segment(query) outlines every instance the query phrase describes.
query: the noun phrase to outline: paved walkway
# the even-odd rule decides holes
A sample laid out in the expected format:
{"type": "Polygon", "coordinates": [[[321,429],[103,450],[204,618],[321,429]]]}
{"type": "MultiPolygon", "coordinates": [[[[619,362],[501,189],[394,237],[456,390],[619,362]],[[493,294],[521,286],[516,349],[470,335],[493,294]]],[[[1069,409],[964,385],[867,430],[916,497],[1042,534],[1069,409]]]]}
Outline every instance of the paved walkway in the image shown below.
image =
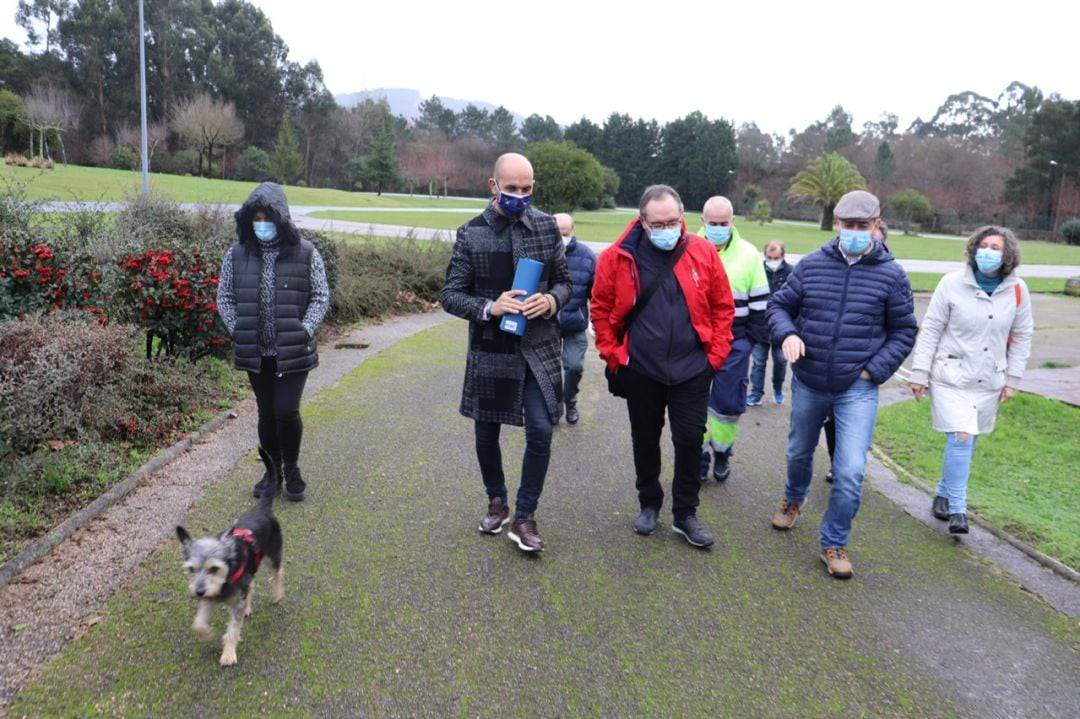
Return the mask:
{"type": "MultiPolygon", "coordinates": [[[[171,534],[172,514],[138,536],[149,549],[120,551],[102,578],[85,571],[115,531],[157,504],[135,497],[114,509],[122,514],[115,529],[88,533],[57,552],[65,560],[18,585],[28,603],[49,580],[61,594],[104,583],[113,597],[87,596],[83,609],[90,617],[54,659],[38,669],[7,709],[11,716],[527,716],[938,717],[1073,717],[1080,702],[1080,589],[1065,583],[1057,610],[1039,596],[1039,579],[1017,579],[975,553],[993,539],[978,531],[959,543],[928,518],[927,501],[909,513],[878,491],[867,490],[851,541],[857,577],[847,583],[829,579],[817,558],[817,528],[829,487],[816,481],[800,525],[784,534],[767,526],[782,486],[788,407],[756,407],[743,420],[731,481],[704,486],[699,516],[719,535],[713,551],[693,550],[671,532],[667,513],[656,536],[639,538],[629,528],[636,511],[625,404],[607,395],[595,350],[589,350],[579,425],[557,427],[551,469],[538,517],[548,549],[542,556],[526,556],[505,539],[476,532],[485,502],[473,454],[471,424],[456,413],[465,349],[465,323],[434,314],[432,328],[392,344],[379,327],[357,333],[384,348],[335,382],[315,377],[359,362],[340,354],[316,371],[306,403],[303,466],[312,491],[307,502],[277,506],[286,536],[286,599],[273,607],[261,582],[235,668],[218,668],[219,643],[199,641],[189,629],[195,606],[184,594],[177,544],[171,534]]],[[[218,531],[252,502],[248,490],[261,471],[249,450],[254,442],[253,412],[248,406],[223,448],[212,437],[186,471],[197,474],[210,456],[226,455],[225,470],[215,470],[183,522],[195,532],[218,531]]],[[[4,643],[39,630],[40,617],[13,618],[12,584],[2,594],[4,643]]],[[[503,456],[514,488],[523,446],[522,431],[506,429],[503,456]]],[[[872,464],[871,486],[889,472],[872,464]]],[[[170,484],[155,477],[144,491],[170,484]]]]}

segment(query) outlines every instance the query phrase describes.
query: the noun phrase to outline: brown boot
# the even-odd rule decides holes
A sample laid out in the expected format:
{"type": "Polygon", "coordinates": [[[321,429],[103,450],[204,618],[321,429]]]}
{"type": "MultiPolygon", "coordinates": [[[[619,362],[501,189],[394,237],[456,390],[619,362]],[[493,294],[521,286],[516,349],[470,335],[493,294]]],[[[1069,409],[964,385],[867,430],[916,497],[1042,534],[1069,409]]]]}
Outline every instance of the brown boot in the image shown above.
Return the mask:
{"type": "Polygon", "coordinates": [[[771,521],[773,528],[780,530],[786,530],[790,529],[794,526],[803,504],[796,505],[785,499],[773,516],[771,521]]]}
{"type": "Polygon", "coordinates": [[[509,538],[516,543],[522,551],[531,552],[543,551],[544,547],[543,543],[538,533],[536,522],[533,515],[529,515],[526,519],[514,520],[508,533],[509,538]]]}
{"type": "Polygon", "coordinates": [[[505,501],[502,497],[497,497],[490,498],[487,512],[480,522],[479,529],[480,532],[488,534],[497,534],[501,532],[504,525],[509,522],[509,511],[505,501]]]}

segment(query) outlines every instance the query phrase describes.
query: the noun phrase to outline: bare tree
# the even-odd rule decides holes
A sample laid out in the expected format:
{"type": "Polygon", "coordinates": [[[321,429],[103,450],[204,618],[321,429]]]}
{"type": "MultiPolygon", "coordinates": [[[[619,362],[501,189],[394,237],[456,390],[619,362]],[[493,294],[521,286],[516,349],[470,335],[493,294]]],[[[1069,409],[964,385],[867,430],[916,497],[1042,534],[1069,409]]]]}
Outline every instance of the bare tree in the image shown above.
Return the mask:
{"type": "Polygon", "coordinates": [[[199,163],[199,174],[202,175],[202,159],[205,153],[208,163],[207,177],[211,174],[211,169],[215,153],[215,148],[222,149],[241,140],[244,133],[243,123],[236,116],[235,106],[230,102],[217,102],[208,94],[203,93],[177,104],[172,114],[172,128],[180,137],[183,143],[198,150],[200,156],[199,163]]]}
{"type": "Polygon", "coordinates": [[[63,143],[63,134],[77,125],[79,109],[68,93],[51,85],[36,87],[23,99],[22,121],[31,131],[31,156],[35,155],[33,135],[36,130],[39,136],[39,153],[44,157],[50,156],[48,145],[50,134],[55,136],[60,145],[62,156],[62,162],[66,165],[66,150],[63,143]]]}

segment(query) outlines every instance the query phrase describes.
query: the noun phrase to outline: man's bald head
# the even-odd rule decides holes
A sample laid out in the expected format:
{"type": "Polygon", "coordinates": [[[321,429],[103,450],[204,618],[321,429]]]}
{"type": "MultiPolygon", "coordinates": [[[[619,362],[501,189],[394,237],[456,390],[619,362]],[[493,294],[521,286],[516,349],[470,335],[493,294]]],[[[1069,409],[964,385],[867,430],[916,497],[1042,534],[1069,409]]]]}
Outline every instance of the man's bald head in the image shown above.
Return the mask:
{"type": "Polygon", "coordinates": [[[731,202],[724,196],[717,195],[709,198],[704,205],[702,212],[707,221],[711,218],[723,218],[730,222],[733,216],[733,207],[731,202]]]}
{"type": "Polygon", "coordinates": [[[556,221],[558,227],[561,235],[564,237],[570,237],[573,235],[574,227],[574,222],[572,216],[566,213],[558,213],[553,216],[556,221]]]}
{"type": "Polygon", "coordinates": [[[509,194],[523,196],[532,194],[534,183],[534,171],[532,165],[526,157],[518,153],[505,153],[496,160],[493,170],[493,177],[489,179],[489,186],[493,195],[497,195],[501,191],[509,194]]]}

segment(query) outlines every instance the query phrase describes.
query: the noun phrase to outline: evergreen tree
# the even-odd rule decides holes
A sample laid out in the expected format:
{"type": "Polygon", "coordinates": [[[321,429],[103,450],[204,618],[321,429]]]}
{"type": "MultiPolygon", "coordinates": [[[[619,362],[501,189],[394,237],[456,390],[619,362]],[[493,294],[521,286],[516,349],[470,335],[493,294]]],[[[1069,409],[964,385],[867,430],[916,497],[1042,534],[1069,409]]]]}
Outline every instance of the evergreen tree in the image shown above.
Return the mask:
{"type": "Polygon", "coordinates": [[[280,126],[272,155],[271,162],[274,175],[278,181],[284,184],[290,184],[303,176],[305,168],[303,159],[292,123],[286,119],[280,126]]]}

